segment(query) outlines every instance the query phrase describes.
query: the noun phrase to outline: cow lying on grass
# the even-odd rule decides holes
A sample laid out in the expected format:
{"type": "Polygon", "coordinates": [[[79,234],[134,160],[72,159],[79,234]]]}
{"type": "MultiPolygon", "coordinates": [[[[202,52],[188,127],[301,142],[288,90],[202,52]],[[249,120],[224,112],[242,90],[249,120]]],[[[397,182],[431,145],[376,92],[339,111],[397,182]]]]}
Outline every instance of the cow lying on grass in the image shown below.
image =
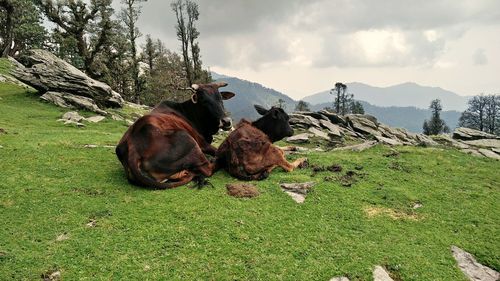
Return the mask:
{"type": "Polygon", "coordinates": [[[217,161],[217,168],[224,168],[233,176],[239,179],[246,180],[261,180],[267,178],[272,170],[278,166],[289,172],[306,163],[307,158],[300,158],[290,164],[284,157],[284,152],[279,148],[273,145],[273,143],[286,137],[293,135],[293,130],[290,126],[289,121],[289,117],[282,108],[273,107],[268,110],[255,104],[256,111],[263,116],[259,119],[253,122],[243,119],[237,126],[237,127],[220,146],[216,153],[217,161]]]}
{"type": "Polygon", "coordinates": [[[167,189],[186,184],[198,176],[207,177],[212,175],[215,165],[208,160],[204,153],[215,156],[216,148],[211,145],[213,135],[221,128],[227,130],[231,128],[231,119],[225,116],[223,101],[233,97],[235,93],[227,92],[219,92],[218,88],[228,85],[225,82],[191,86],[194,92],[190,100],[182,103],[168,102],[163,102],[154,109],[151,113],[140,118],[128,129],[116,148],[116,153],[125,170],[128,179],[132,184],[159,189],[167,189]]]}

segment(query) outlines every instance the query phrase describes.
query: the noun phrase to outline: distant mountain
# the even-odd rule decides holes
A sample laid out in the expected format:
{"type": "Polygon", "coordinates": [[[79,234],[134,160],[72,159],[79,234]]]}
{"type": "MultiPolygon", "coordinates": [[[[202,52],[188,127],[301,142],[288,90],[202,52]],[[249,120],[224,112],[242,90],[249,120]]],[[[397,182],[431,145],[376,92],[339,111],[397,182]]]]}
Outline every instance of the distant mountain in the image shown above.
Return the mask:
{"type": "Polygon", "coordinates": [[[261,105],[268,108],[274,105],[277,105],[279,99],[283,99],[285,102],[285,111],[293,111],[297,102],[285,95],[275,90],[266,87],[260,84],[240,79],[219,74],[212,72],[212,78],[216,81],[223,81],[228,83],[228,87],[221,88],[221,90],[234,92],[237,95],[231,99],[224,102],[226,110],[230,112],[234,122],[238,122],[242,118],[248,118],[254,120],[259,117],[253,106],[255,104],[261,105]]]}
{"type": "MultiPolygon", "coordinates": [[[[431,101],[437,98],[441,100],[442,105],[444,110],[455,110],[462,111],[466,109],[468,97],[458,95],[450,91],[437,87],[422,86],[411,82],[388,87],[377,87],[355,82],[346,84],[350,93],[354,94],[355,99],[365,101],[376,106],[389,106],[408,107],[410,106],[425,109],[429,107],[431,101]]],[[[332,94],[328,90],[311,95],[302,100],[314,105],[322,103],[326,100],[333,100],[332,94]]]]}
{"type": "MultiPolygon", "coordinates": [[[[398,127],[405,128],[410,131],[416,133],[421,133],[424,120],[431,118],[431,111],[428,109],[421,109],[414,107],[397,107],[393,106],[389,107],[383,107],[372,105],[364,101],[361,101],[366,113],[375,116],[379,122],[386,124],[392,127],[398,127]]],[[[452,130],[458,126],[458,122],[461,112],[452,110],[452,111],[441,111],[441,117],[451,130],[452,130]]],[[[315,111],[320,110],[326,107],[331,107],[332,103],[324,103],[322,104],[318,104],[311,106],[311,109],[315,111]]]]}

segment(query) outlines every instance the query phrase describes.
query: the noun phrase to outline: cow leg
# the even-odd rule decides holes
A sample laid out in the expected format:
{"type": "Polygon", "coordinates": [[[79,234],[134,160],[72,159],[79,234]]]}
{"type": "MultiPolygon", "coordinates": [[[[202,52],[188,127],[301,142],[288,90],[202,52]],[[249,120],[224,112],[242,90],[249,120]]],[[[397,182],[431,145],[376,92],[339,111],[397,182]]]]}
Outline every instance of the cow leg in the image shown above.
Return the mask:
{"type": "Polygon", "coordinates": [[[278,166],[282,167],[285,171],[290,172],[294,170],[296,168],[304,164],[307,160],[307,158],[300,158],[296,160],[291,163],[286,160],[283,150],[277,147],[272,147],[273,153],[273,155],[275,155],[274,163],[272,163],[276,165],[268,167],[268,171],[270,172],[277,166],[278,166]]]}

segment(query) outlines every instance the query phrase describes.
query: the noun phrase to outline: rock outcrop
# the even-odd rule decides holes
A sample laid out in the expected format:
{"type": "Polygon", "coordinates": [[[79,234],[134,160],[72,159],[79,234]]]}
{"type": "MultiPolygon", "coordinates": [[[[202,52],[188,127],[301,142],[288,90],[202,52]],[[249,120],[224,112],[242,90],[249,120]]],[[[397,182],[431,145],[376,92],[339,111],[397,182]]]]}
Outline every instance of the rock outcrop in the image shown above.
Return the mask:
{"type": "Polygon", "coordinates": [[[60,106],[70,105],[74,107],[80,107],[87,110],[91,110],[100,114],[105,114],[102,108],[111,107],[122,107],[124,103],[123,98],[106,84],[91,78],[78,69],[47,51],[38,49],[29,50],[28,54],[21,59],[21,63],[11,59],[13,63],[13,69],[11,73],[14,77],[37,90],[42,94],[50,93],[49,96],[56,96],[56,98],[46,98],[46,100],[55,101],[57,100],[60,106]],[[89,99],[92,100],[94,105],[89,106],[89,99]],[[86,98],[80,103],[80,98],[86,98]]]}
{"type": "Polygon", "coordinates": [[[368,142],[370,147],[377,143],[381,143],[393,146],[396,145],[415,145],[430,146],[439,145],[434,140],[422,134],[413,134],[402,128],[393,128],[379,122],[374,116],[363,114],[350,114],[345,116],[341,116],[325,110],[315,112],[295,112],[290,115],[290,124],[296,129],[300,131],[306,131],[306,133],[295,135],[286,140],[291,143],[301,143],[308,142],[311,137],[317,137],[321,139],[329,141],[334,144],[340,144],[340,147],[346,141],[350,141],[363,142],[363,150],[368,142]]]}
{"type": "Polygon", "coordinates": [[[441,144],[451,146],[461,150],[462,152],[480,157],[486,157],[498,160],[500,160],[500,137],[480,131],[468,128],[459,127],[453,132],[452,137],[444,135],[433,136],[433,139],[441,144]]]}

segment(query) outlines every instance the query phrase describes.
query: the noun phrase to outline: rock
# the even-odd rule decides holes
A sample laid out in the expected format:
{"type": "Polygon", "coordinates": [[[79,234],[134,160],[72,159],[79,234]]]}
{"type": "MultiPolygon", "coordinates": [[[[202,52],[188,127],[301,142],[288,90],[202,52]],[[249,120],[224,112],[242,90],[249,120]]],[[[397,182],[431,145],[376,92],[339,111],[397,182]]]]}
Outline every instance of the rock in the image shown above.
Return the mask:
{"type": "Polygon", "coordinates": [[[65,233],[63,233],[56,237],[56,241],[59,242],[69,239],[69,234],[65,233]]]}
{"type": "Polygon", "coordinates": [[[470,140],[489,139],[496,139],[500,138],[500,137],[477,130],[463,127],[460,127],[454,130],[452,138],[456,139],[463,140],[470,140]]]}
{"type": "Polygon", "coordinates": [[[52,103],[60,107],[67,108],[75,108],[84,109],[101,114],[102,115],[107,115],[107,112],[99,108],[96,103],[92,99],[68,93],[48,91],[39,98],[52,103]]]}
{"type": "Polygon", "coordinates": [[[337,148],[333,149],[333,151],[337,151],[348,150],[357,151],[359,152],[365,150],[374,146],[377,144],[377,141],[368,141],[360,144],[342,147],[337,148]]]}
{"type": "MultiPolygon", "coordinates": [[[[351,130],[349,129],[351,128],[346,128],[340,127],[340,131],[342,135],[347,136],[353,138],[360,138],[360,137],[357,133],[351,130]]],[[[361,139],[362,137],[364,140],[364,136],[361,135],[361,139]]]]}
{"type": "Polygon", "coordinates": [[[328,118],[333,124],[335,124],[343,126],[347,125],[345,118],[335,113],[330,112],[326,110],[322,110],[317,113],[319,113],[324,116],[328,118]]]}
{"type": "Polygon", "coordinates": [[[459,267],[463,273],[467,276],[469,280],[474,281],[496,281],[500,279],[500,273],[488,267],[484,266],[477,262],[473,256],[469,253],[455,246],[451,246],[451,249],[453,256],[457,262],[459,267]]]}
{"type": "Polygon", "coordinates": [[[402,145],[402,143],[395,139],[379,136],[375,136],[376,139],[380,142],[384,144],[391,145],[391,146],[402,145]]]}
{"type": "Polygon", "coordinates": [[[376,265],[373,271],[373,275],[374,281],[394,281],[389,275],[383,267],[376,265]]]}
{"type": "Polygon", "coordinates": [[[8,75],[0,74],[0,82],[5,83],[9,83],[17,85],[24,88],[29,88],[29,86],[24,83],[23,83],[15,78],[8,75]]]}
{"type": "Polygon", "coordinates": [[[485,156],[489,158],[500,160],[500,155],[490,150],[486,149],[478,149],[479,153],[480,153],[485,156]]]}
{"type": "Polygon", "coordinates": [[[98,116],[94,116],[87,118],[86,117],[86,121],[92,122],[93,123],[97,123],[105,119],[105,117],[104,116],[96,115],[98,116]]]}
{"type": "Polygon", "coordinates": [[[309,142],[310,133],[303,133],[301,134],[295,135],[287,138],[286,141],[292,143],[304,143],[309,142]]]}
{"type": "Polygon", "coordinates": [[[90,219],[88,223],[87,222],[86,226],[91,228],[96,227],[97,223],[98,222],[94,219],[90,219]]]}
{"type": "Polygon", "coordinates": [[[342,137],[339,126],[334,124],[328,120],[324,120],[322,119],[320,120],[319,121],[321,126],[324,128],[328,129],[330,138],[331,137],[335,137],[339,138],[342,137]]]}
{"type": "Polygon", "coordinates": [[[49,91],[67,93],[93,99],[98,106],[107,107],[122,107],[124,103],[123,98],[117,93],[112,90],[110,86],[89,77],[81,71],[46,50],[36,49],[32,49],[22,59],[22,66],[19,62],[15,64],[11,73],[17,79],[31,86],[42,93],[49,91]]]}
{"type": "Polygon", "coordinates": [[[77,122],[70,120],[68,120],[64,122],[64,125],[76,125],[78,127],[85,127],[85,124],[77,122]]]}
{"type": "Polygon", "coordinates": [[[304,202],[307,194],[315,184],[314,182],[305,182],[303,183],[282,183],[280,186],[284,192],[291,196],[293,200],[300,204],[304,202]]]}
{"type": "Polygon", "coordinates": [[[334,277],[329,280],[330,281],[350,281],[350,279],[346,277],[342,277],[344,276],[340,277],[334,277]]]}
{"type": "Polygon", "coordinates": [[[1,144],[0,146],[0,149],[4,148],[1,144]]]}
{"type": "Polygon", "coordinates": [[[87,144],[82,147],[87,148],[96,148],[99,146],[97,145],[91,144],[87,144]]]}
{"type": "Polygon", "coordinates": [[[481,153],[474,149],[462,149],[461,151],[465,153],[480,157],[484,157],[483,156],[481,153]]]}
{"type": "Polygon", "coordinates": [[[375,118],[372,116],[370,116],[374,118],[365,118],[365,115],[354,114],[350,114],[345,116],[349,124],[354,130],[355,131],[360,133],[364,135],[368,135],[379,136],[382,134],[378,131],[378,123],[371,121],[375,118]]]}
{"type": "Polygon", "coordinates": [[[307,130],[310,132],[315,136],[318,137],[328,140],[330,140],[330,138],[327,133],[324,132],[313,127],[311,127],[307,130]]]}
{"type": "Polygon", "coordinates": [[[82,116],[78,114],[80,113],[73,111],[69,112],[64,113],[61,119],[58,120],[63,121],[68,121],[79,122],[84,120],[86,119],[82,116]]]}
{"type": "Polygon", "coordinates": [[[454,147],[460,149],[466,149],[470,147],[470,146],[462,142],[458,141],[454,139],[450,136],[446,134],[440,134],[442,135],[437,135],[432,137],[433,140],[440,144],[441,144],[454,147]]]}
{"type": "Polygon", "coordinates": [[[125,119],[118,115],[112,114],[111,117],[113,120],[118,121],[124,121],[125,119]]]}
{"type": "Polygon", "coordinates": [[[495,148],[500,149],[500,139],[478,139],[480,140],[476,140],[462,141],[466,144],[472,146],[488,148],[495,148]]]}
{"type": "Polygon", "coordinates": [[[314,118],[310,116],[292,113],[293,114],[289,114],[290,119],[289,122],[292,125],[301,125],[306,127],[307,128],[311,127],[315,127],[319,129],[321,128],[319,121],[314,118]]]}
{"type": "Polygon", "coordinates": [[[439,144],[433,140],[429,137],[423,134],[416,134],[414,138],[418,141],[419,145],[427,147],[432,146],[436,146],[439,144]]]}
{"type": "Polygon", "coordinates": [[[499,154],[500,154],[500,148],[492,148],[491,150],[496,153],[499,154]]]}
{"type": "Polygon", "coordinates": [[[228,195],[239,198],[251,198],[259,196],[260,194],[258,190],[254,185],[245,183],[236,183],[234,184],[227,184],[226,187],[228,195]]]}
{"type": "Polygon", "coordinates": [[[315,119],[320,120],[330,120],[327,117],[318,112],[302,111],[297,111],[292,113],[297,114],[309,116],[315,119]]]}
{"type": "Polygon", "coordinates": [[[134,124],[134,121],[127,119],[126,118],[125,123],[129,126],[130,126],[134,124]]]}
{"type": "Polygon", "coordinates": [[[61,280],[61,272],[58,270],[51,270],[47,272],[46,272],[41,275],[41,277],[43,281],[56,281],[61,280]]]}

